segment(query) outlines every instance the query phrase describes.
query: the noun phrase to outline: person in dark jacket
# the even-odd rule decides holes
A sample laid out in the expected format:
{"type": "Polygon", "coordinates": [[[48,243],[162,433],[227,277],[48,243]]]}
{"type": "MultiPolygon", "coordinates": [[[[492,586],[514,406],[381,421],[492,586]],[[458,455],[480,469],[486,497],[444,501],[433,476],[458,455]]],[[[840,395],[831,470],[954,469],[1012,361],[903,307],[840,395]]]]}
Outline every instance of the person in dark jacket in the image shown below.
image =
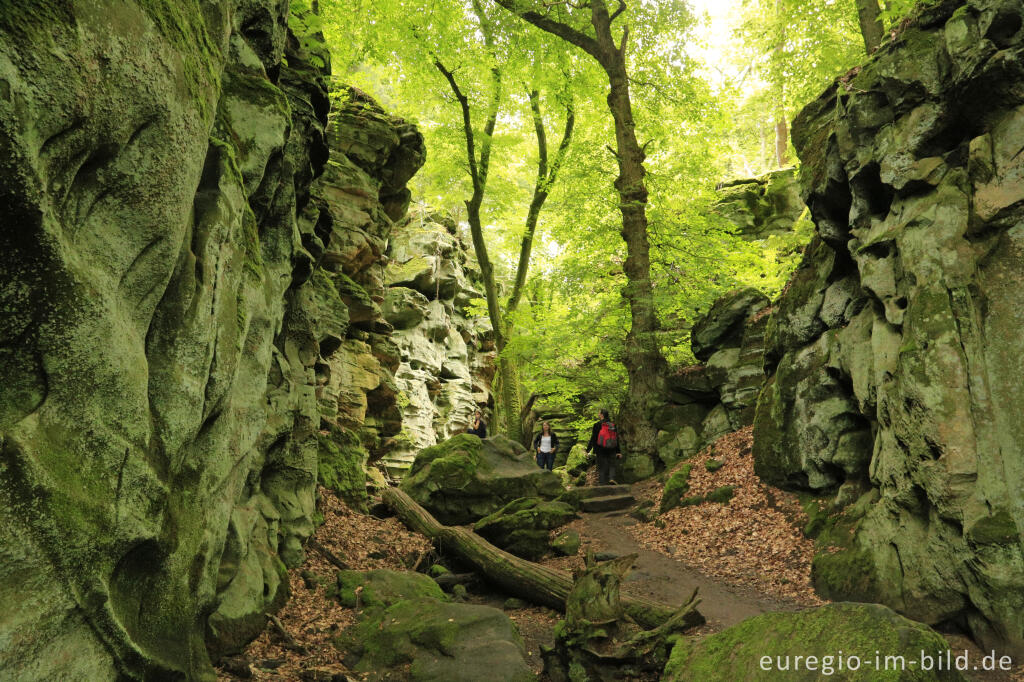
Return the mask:
{"type": "Polygon", "coordinates": [[[468,434],[475,435],[482,439],[487,438],[487,426],[482,417],[480,410],[476,410],[471,426],[467,431],[468,434]]]}
{"type": "Polygon", "coordinates": [[[587,447],[587,453],[594,451],[598,470],[599,485],[616,484],[615,477],[616,460],[621,458],[621,452],[617,440],[616,428],[610,417],[608,410],[601,408],[599,421],[592,426],[592,435],[587,447]],[[605,445],[609,440],[609,435],[613,440],[613,445],[605,445]],[[605,434],[604,438],[600,437],[603,429],[605,434]]]}
{"type": "Polygon", "coordinates": [[[538,466],[550,470],[554,468],[555,453],[558,447],[558,436],[551,430],[549,422],[543,421],[541,432],[535,437],[533,445],[536,452],[538,466]]]}

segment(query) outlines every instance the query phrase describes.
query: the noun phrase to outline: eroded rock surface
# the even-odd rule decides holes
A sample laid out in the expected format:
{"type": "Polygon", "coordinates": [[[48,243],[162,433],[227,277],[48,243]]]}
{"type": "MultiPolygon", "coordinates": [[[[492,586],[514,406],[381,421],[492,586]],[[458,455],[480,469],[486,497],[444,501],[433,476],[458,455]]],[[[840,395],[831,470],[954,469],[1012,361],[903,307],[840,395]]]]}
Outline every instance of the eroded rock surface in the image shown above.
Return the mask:
{"type": "Polygon", "coordinates": [[[485,413],[491,402],[491,384],[495,370],[494,340],[489,320],[469,313],[470,300],[484,298],[481,276],[471,252],[458,236],[455,221],[446,213],[418,207],[396,227],[388,246],[389,266],[383,271],[388,287],[383,307],[384,316],[394,328],[392,336],[400,361],[395,372],[395,384],[401,394],[402,431],[387,447],[383,462],[394,475],[401,476],[409,469],[418,451],[436,444],[468,428],[476,408],[485,413]]]}
{"type": "Polygon", "coordinates": [[[793,140],[802,160],[801,180],[818,232],[768,325],[766,365],[772,376],[759,401],[754,431],[757,472],[771,483],[836,497],[840,507],[862,495],[849,549],[815,565],[817,587],[836,599],[852,592],[929,623],[954,622],[968,626],[982,643],[1024,653],[1024,487],[1024,383],[1024,157],[1020,153],[1024,116],[1024,4],[1016,1],[922,3],[896,38],[803,111],[794,123],[793,140]]]}
{"type": "Polygon", "coordinates": [[[720,184],[716,190],[720,198],[715,205],[714,209],[738,227],[740,236],[750,240],[761,240],[773,235],[784,235],[792,232],[794,224],[806,209],[800,195],[799,182],[796,169],[788,168],[767,173],[760,177],[734,180],[720,184]]]}
{"type": "Polygon", "coordinates": [[[720,436],[752,423],[757,397],[764,381],[763,362],[763,338],[768,319],[769,303],[767,296],[752,287],[728,292],[694,323],[691,332],[691,345],[694,355],[702,364],[674,369],[667,379],[668,394],[655,419],[659,429],[658,451],[660,459],[667,466],[696,453],[720,436]]]}
{"type": "Polygon", "coordinates": [[[327,54],[310,55],[289,28],[288,3],[265,0],[213,0],[201,3],[129,2],[101,11],[89,3],[37,3],[0,12],[0,312],[0,590],[7,616],[0,623],[0,677],[25,680],[144,678],[214,679],[211,659],[244,646],[288,596],[285,569],[303,562],[302,542],[313,532],[317,476],[357,503],[363,492],[362,463],[402,426],[393,374],[401,359],[380,308],[385,287],[380,268],[391,226],[404,215],[410,196],[404,184],[424,161],[422,139],[413,127],[387,114],[358,92],[349,93],[328,136],[327,54]]]}
{"type": "Polygon", "coordinates": [[[966,679],[960,672],[946,668],[945,657],[940,670],[935,658],[949,646],[942,636],[925,625],[908,620],[884,606],[873,604],[836,603],[796,613],[784,612],[762,614],[697,642],[690,638],[681,638],[673,648],[662,678],[668,682],[702,679],[740,679],[766,682],[779,679],[810,681],[834,677],[845,680],[938,681],[959,682],[966,679]],[[930,667],[922,655],[931,657],[930,667]],[[886,664],[884,656],[893,657],[886,664]]]}

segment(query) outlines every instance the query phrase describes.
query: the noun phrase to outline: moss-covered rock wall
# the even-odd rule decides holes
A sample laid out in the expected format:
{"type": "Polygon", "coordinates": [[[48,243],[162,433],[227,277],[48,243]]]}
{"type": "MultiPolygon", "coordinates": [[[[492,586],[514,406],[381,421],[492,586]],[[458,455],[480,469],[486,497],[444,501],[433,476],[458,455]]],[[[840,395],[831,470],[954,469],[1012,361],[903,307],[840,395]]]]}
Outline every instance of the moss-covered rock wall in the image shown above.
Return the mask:
{"type": "Polygon", "coordinates": [[[1013,0],[934,1],[922,3],[866,65],[845,75],[795,119],[792,137],[802,160],[801,181],[818,233],[768,323],[766,365],[771,377],[759,400],[754,429],[757,470],[769,482],[826,496],[836,510],[861,497],[846,551],[815,562],[815,583],[827,596],[878,600],[913,618],[933,624],[948,621],[970,628],[983,643],[1024,653],[1024,420],[1024,348],[1021,332],[1024,316],[1024,158],[1020,153],[1024,116],[1024,3],[1013,0]]]}
{"type": "Polygon", "coordinates": [[[327,54],[309,54],[289,28],[288,3],[274,0],[137,0],[101,7],[94,2],[36,0],[0,11],[0,500],[0,677],[7,679],[214,679],[212,659],[243,646],[288,597],[285,569],[303,561],[302,541],[313,532],[317,476],[357,503],[363,493],[362,464],[383,441],[401,431],[394,375],[401,359],[381,310],[385,287],[381,272],[388,233],[409,205],[405,183],[424,161],[422,137],[355,91],[346,97],[328,135],[327,54]]]}

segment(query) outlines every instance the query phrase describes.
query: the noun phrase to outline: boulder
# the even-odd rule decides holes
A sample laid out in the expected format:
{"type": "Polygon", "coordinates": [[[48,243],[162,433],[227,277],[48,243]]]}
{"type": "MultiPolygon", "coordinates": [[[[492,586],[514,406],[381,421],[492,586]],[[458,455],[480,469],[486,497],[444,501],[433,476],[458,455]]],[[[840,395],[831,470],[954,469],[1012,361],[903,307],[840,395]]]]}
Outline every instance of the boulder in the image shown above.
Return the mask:
{"type": "Polygon", "coordinates": [[[756,289],[744,288],[729,293],[716,300],[711,309],[695,322],[691,331],[691,346],[695,357],[702,361],[707,361],[716,351],[741,345],[745,321],[753,314],[767,307],[770,302],[767,296],[756,289]]]}
{"type": "Polygon", "coordinates": [[[447,602],[447,597],[435,581],[430,577],[420,573],[379,569],[364,572],[348,570],[339,571],[335,587],[329,594],[336,597],[343,606],[355,608],[357,603],[364,608],[381,607],[386,608],[406,599],[430,598],[447,602]]]}
{"type": "Polygon", "coordinates": [[[549,541],[550,531],[578,517],[574,507],[564,502],[545,500],[537,498],[523,498],[509,503],[500,510],[481,519],[474,524],[474,530],[479,534],[497,546],[511,553],[526,559],[535,560],[547,554],[550,548],[549,541]]]}
{"type": "Polygon", "coordinates": [[[666,483],[663,491],[661,503],[659,509],[659,513],[663,513],[679,505],[680,501],[689,490],[689,485],[688,481],[692,466],[688,463],[683,465],[675,472],[671,476],[666,483]]]}
{"type": "Polygon", "coordinates": [[[885,606],[873,604],[834,603],[797,613],[781,612],[762,614],[701,640],[682,638],[674,646],[662,677],[667,682],[698,680],[746,680],[766,682],[781,679],[808,682],[832,678],[851,681],[890,680],[894,681],[929,680],[957,682],[967,679],[957,671],[938,670],[933,657],[931,670],[922,670],[922,656],[943,656],[950,646],[945,639],[926,625],[904,618],[885,606]],[[889,670],[884,669],[887,656],[894,657],[889,670]]]}
{"type": "Polygon", "coordinates": [[[560,479],[550,471],[539,469],[530,453],[520,445],[502,436],[496,436],[483,440],[473,435],[463,434],[419,452],[400,487],[445,525],[459,525],[474,522],[497,511],[510,502],[525,497],[555,498],[564,492],[560,479]]]}
{"type": "Polygon", "coordinates": [[[347,652],[345,662],[358,672],[371,673],[380,678],[394,675],[420,682],[477,682],[488,679],[515,682],[532,682],[535,678],[526,661],[524,645],[512,621],[501,610],[485,606],[448,603],[432,598],[417,598],[398,602],[387,608],[373,612],[355,627],[353,636],[336,640],[336,646],[347,652]]]}
{"type": "Polygon", "coordinates": [[[581,545],[581,538],[578,532],[574,530],[566,530],[555,537],[551,542],[551,548],[558,554],[565,556],[576,556],[579,552],[581,545]]]}
{"type": "Polygon", "coordinates": [[[717,189],[719,197],[714,207],[717,212],[739,228],[739,235],[748,240],[759,240],[775,235],[785,235],[792,232],[805,207],[800,195],[799,181],[796,169],[788,168],[770,172],[756,178],[740,179],[721,184],[717,189]]]}

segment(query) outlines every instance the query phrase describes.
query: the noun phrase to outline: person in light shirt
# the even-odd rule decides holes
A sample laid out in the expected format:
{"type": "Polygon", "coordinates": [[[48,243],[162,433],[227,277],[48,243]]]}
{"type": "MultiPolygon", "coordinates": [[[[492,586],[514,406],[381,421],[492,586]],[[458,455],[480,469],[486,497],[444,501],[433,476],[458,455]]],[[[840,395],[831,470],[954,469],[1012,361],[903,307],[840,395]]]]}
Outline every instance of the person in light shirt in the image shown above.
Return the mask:
{"type": "Polygon", "coordinates": [[[554,466],[555,453],[558,447],[558,437],[551,429],[549,422],[543,421],[541,432],[534,438],[534,448],[537,454],[537,463],[539,467],[552,470],[554,466]]]}

